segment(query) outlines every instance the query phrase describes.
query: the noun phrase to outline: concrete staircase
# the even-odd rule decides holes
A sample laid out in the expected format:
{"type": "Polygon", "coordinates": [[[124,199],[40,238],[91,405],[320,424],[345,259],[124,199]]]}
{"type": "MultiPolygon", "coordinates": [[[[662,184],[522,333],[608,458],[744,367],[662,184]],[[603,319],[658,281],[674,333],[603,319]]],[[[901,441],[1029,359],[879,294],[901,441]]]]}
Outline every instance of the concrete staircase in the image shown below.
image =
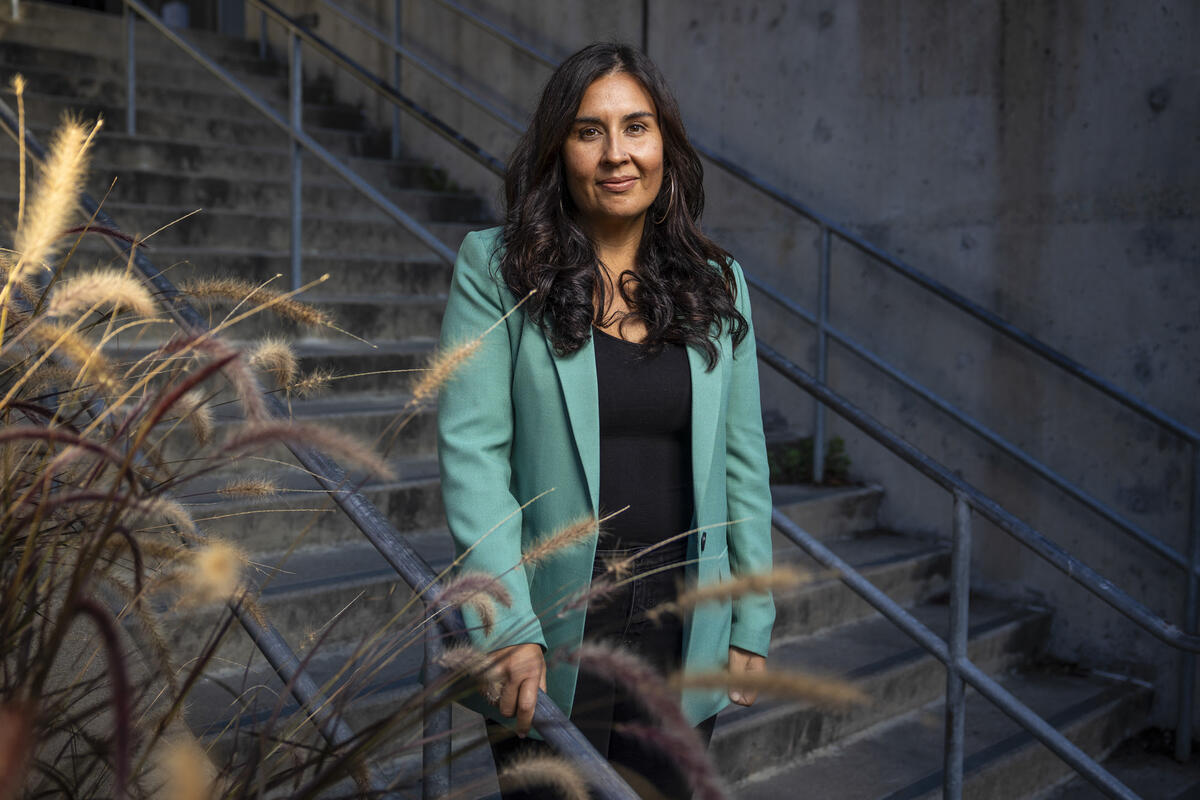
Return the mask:
{"type": "MultiPolygon", "coordinates": [[[[24,2],[22,23],[0,22],[0,79],[25,74],[30,124],[40,136],[66,108],[106,116],[89,188],[99,197],[118,176],[105,208],[129,232],[146,233],[198,207],[204,211],[154,236],[150,258],[177,280],[192,274],[226,274],[257,282],[287,271],[287,151],[283,138],[198,66],[150,30],[139,31],[139,135],[125,136],[119,17],[24,2]]],[[[944,669],[833,578],[819,578],[780,600],[771,665],[851,679],[873,699],[869,705],[832,713],[803,703],[766,701],[721,715],[711,754],[740,798],[919,798],[940,793],[944,669]]],[[[300,471],[263,460],[232,464],[195,485],[187,499],[207,530],[234,540],[250,553],[264,587],[260,607],[296,649],[311,654],[311,673],[338,688],[350,724],[357,729],[388,716],[419,687],[420,646],[384,639],[386,664],[369,676],[339,673],[368,636],[413,618],[393,620],[411,594],[365,540],[300,471]],[[284,490],[267,501],[222,499],[214,490],[235,475],[270,475],[284,490]]],[[[372,439],[382,434],[406,401],[411,377],[402,370],[421,365],[435,342],[450,272],[409,236],[311,160],[305,163],[305,277],[333,276],[305,298],[332,312],[342,327],[374,344],[370,347],[329,329],[295,330],[303,370],[325,366],[339,376],[321,398],[293,401],[295,417],[321,421],[372,439]]],[[[970,656],[1090,752],[1103,755],[1146,724],[1150,692],[1136,683],[1063,669],[1039,659],[1051,610],[978,596],[972,599],[970,656]]],[[[946,632],[948,548],[942,543],[880,529],[877,513],[885,492],[879,486],[837,489],[779,486],[776,503],[936,631],[946,632]]],[[[452,245],[487,222],[479,199],[455,190],[445,174],[416,159],[385,160],[359,114],[316,85],[305,91],[307,129],[452,245]]],[[[236,628],[226,635],[217,664],[190,697],[188,720],[199,733],[217,740],[216,753],[239,747],[256,722],[295,710],[248,640],[236,628]]],[[[1069,777],[1068,769],[989,705],[972,696],[968,708],[967,795],[980,798],[1038,798],[1069,777]]],[[[451,549],[440,505],[432,417],[424,409],[402,430],[394,450],[395,481],[367,483],[365,493],[438,569],[449,562],[451,549]]],[[[206,34],[188,35],[282,109],[287,78],[280,67],[258,61],[254,45],[206,34]]],[[[480,718],[456,708],[454,781],[480,797],[494,791],[489,753],[478,745],[480,718]]],[[[182,654],[199,651],[222,610],[210,609],[179,616],[170,627],[171,644],[182,654]]],[[[380,752],[387,772],[409,774],[420,765],[411,746],[420,729],[413,719],[380,752]]],[[[15,145],[0,146],[0,212],[14,219],[17,169],[15,145]]],[[[288,326],[263,317],[233,332],[242,341],[288,326]]],[[[138,355],[171,330],[120,343],[126,354],[138,355]]],[[[171,458],[186,459],[192,446],[179,431],[165,448],[171,458]]],[[[812,566],[791,544],[779,541],[777,560],[812,566]]]]}

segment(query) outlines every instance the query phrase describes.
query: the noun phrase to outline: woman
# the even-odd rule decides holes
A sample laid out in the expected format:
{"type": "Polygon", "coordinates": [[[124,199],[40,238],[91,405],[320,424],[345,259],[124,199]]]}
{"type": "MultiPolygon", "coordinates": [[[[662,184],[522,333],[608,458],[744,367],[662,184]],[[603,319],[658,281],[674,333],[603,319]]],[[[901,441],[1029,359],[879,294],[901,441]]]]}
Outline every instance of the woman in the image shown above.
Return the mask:
{"type": "MultiPolygon", "coordinates": [[[[650,59],[627,45],[594,44],[565,60],[548,81],[533,120],[510,160],[506,181],[507,216],[504,227],[468,235],[459,252],[442,329],[443,349],[474,338],[502,319],[446,387],[438,404],[439,455],[447,520],[466,567],[498,574],[513,598],[486,633],[477,625],[476,644],[496,656],[499,691],[490,715],[513,718],[518,735],[528,733],[538,687],[545,689],[608,758],[675,797],[688,795],[668,761],[622,736],[619,723],[640,711],[618,687],[549,654],[569,653],[587,638],[612,638],[650,658],[660,670],[763,670],[775,611],[769,594],[699,607],[685,619],[648,624],[644,610],[674,595],[677,576],[699,585],[771,569],[770,499],[748,291],[736,261],[701,233],[702,166],[688,142],[675,101],[650,59]],[[633,563],[645,573],[668,567],[587,608],[565,609],[562,599],[580,590],[611,561],[691,529],[691,533],[633,563]],[[575,519],[620,510],[595,538],[540,565],[516,566],[530,545],[575,519]]],[[[731,700],[749,706],[753,695],[691,689],[682,694],[683,711],[708,741],[716,713],[731,700]]],[[[532,744],[508,738],[493,745],[499,758],[532,744]]]]}

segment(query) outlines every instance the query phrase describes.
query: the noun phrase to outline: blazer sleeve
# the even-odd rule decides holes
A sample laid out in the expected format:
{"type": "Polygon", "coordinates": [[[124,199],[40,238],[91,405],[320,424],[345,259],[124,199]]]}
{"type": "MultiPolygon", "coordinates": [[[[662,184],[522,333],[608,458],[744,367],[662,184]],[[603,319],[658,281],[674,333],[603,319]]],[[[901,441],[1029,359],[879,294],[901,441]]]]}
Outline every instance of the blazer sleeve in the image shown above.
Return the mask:
{"type": "MultiPolygon", "coordinates": [[[[763,428],[755,337],[750,308],[748,288],[739,264],[732,262],[736,291],[736,306],[749,325],[748,333],[733,352],[726,424],[726,476],[728,519],[741,521],[729,527],[728,538],[730,568],[734,576],[769,571],[772,567],[772,548],[771,525],[772,501],[769,484],[769,473],[763,428]]],[[[739,597],[732,602],[731,645],[762,655],[767,655],[775,613],[773,598],[769,592],[739,597]]]]}
{"type": "MultiPolygon", "coordinates": [[[[457,368],[440,392],[437,416],[438,451],[442,494],[449,529],[459,556],[470,548],[459,569],[476,570],[498,576],[511,596],[511,606],[497,605],[492,633],[486,634],[479,614],[468,606],[463,611],[474,644],[487,652],[513,644],[536,643],[546,647],[539,620],[532,609],[528,585],[521,561],[522,515],[520,504],[511,491],[511,451],[514,423],[511,388],[513,371],[509,326],[503,323],[483,337],[479,349],[457,368]]],[[[444,351],[476,338],[501,318],[514,305],[510,293],[491,273],[491,237],[472,232],[464,239],[455,266],[438,345],[444,351]]]]}

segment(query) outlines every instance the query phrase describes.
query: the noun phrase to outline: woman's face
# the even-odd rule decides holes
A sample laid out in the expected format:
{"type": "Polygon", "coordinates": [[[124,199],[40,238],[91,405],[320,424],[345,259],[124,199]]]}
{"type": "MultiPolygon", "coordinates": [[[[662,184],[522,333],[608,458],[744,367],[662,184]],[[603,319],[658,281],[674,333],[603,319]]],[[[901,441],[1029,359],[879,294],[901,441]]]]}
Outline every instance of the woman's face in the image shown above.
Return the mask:
{"type": "Polygon", "coordinates": [[[631,223],[640,224],[661,189],[663,166],[663,145],[655,106],[649,94],[636,79],[627,73],[619,72],[596,79],[585,91],[563,149],[567,186],[585,229],[598,230],[631,223]]]}

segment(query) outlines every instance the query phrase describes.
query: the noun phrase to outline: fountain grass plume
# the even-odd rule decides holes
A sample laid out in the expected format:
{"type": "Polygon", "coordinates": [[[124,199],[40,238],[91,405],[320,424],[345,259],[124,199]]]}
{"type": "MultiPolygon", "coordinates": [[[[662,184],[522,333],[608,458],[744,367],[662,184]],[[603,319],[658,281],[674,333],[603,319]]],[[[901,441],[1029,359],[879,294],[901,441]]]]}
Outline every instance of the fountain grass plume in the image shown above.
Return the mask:
{"type": "Polygon", "coordinates": [[[655,668],[642,658],[628,650],[610,643],[585,641],[578,649],[567,657],[579,664],[579,668],[613,680],[626,687],[638,703],[662,725],[690,727],[673,692],[665,679],[655,668]]]}
{"type": "Polygon", "coordinates": [[[316,448],[336,457],[357,465],[381,479],[393,479],[395,474],[391,466],[360,440],[346,433],[311,423],[300,423],[283,420],[273,420],[249,424],[237,431],[218,451],[221,456],[231,456],[256,450],[274,443],[292,443],[316,448]]]}
{"type": "Polygon", "coordinates": [[[520,564],[539,565],[563,551],[587,542],[597,536],[598,521],[594,516],[589,514],[568,523],[550,535],[542,538],[523,554],[520,564]]]}
{"type": "Polygon", "coordinates": [[[470,675],[482,675],[491,665],[491,659],[489,655],[469,643],[461,643],[446,648],[438,658],[438,664],[445,669],[455,673],[470,675]]]}
{"type": "Polygon", "coordinates": [[[729,581],[712,582],[681,592],[674,601],[659,605],[647,612],[649,619],[655,620],[667,614],[679,614],[703,604],[736,599],[751,594],[762,594],[775,590],[795,588],[810,580],[810,574],[793,567],[787,566],[773,569],[767,572],[738,576],[729,581]]]}
{"type": "Polygon", "coordinates": [[[288,293],[275,291],[238,278],[228,277],[187,279],[178,286],[181,293],[198,300],[227,301],[259,307],[268,307],[280,316],[309,327],[335,327],[333,320],[327,313],[313,305],[287,297],[288,293]]]}
{"type": "Polygon", "coordinates": [[[90,146],[103,121],[97,120],[90,130],[78,119],[66,115],[53,136],[43,170],[14,237],[14,249],[21,255],[15,274],[20,275],[37,268],[53,257],[72,216],[75,212],[77,199],[81,193],[88,166],[90,146]]]}
{"type": "Polygon", "coordinates": [[[459,344],[439,351],[434,354],[425,370],[424,374],[413,390],[409,405],[422,404],[435,396],[461,366],[469,360],[479,351],[486,336],[502,324],[526,302],[537,289],[533,289],[503,315],[477,336],[459,344]]]}
{"type": "Polygon", "coordinates": [[[280,490],[278,485],[269,478],[261,476],[232,480],[217,490],[218,495],[229,497],[252,497],[256,498],[273,496],[278,494],[280,490]]]}
{"type": "Polygon", "coordinates": [[[287,386],[288,391],[301,399],[313,396],[326,390],[335,376],[334,372],[327,368],[317,368],[287,386]]]}
{"type": "Polygon", "coordinates": [[[589,794],[586,783],[576,769],[565,759],[559,756],[535,754],[517,757],[504,765],[497,775],[498,782],[504,792],[551,790],[555,796],[564,800],[588,800],[589,794]]]}
{"type": "Polygon", "coordinates": [[[270,336],[261,340],[250,353],[248,362],[251,367],[267,372],[273,376],[279,386],[288,386],[294,382],[298,371],[298,365],[296,356],[290,345],[279,337],[270,336]]]}
{"type": "Polygon", "coordinates": [[[496,605],[511,606],[512,600],[510,593],[495,576],[477,571],[464,571],[443,583],[440,590],[429,600],[433,606],[470,608],[478,615],[485,634],[490,635],[495,623],[496,605]]]}
{"type": "Polygon", "coordinates": [[[425,372],[417,383],[412,393],[411,403],[416,404],[424,403],[437,394],[440,389],[459,368],[464,363],[476,354],[482,345],[482,337],[478,337],[451,348],[440,351],[433,356],[425,372]]]}
{"type": "Polygon", "coordinates": [[[114,310],[130,310],[143,317],[153,315],[157,307],[144,283],[123,271],[114,269],[98,269],[60,283],[54,288],[46,308],[47,316],[60,318],[112,305],[114,310]]]}
{"type": "Polygon", "coordinates": [[[707,757],[705,745],[685,716],[677,699],[678,695],[663,676],[641,657],[613,644],[585,641],[573,655],[580,668],[608,678],[622,685],[657,725],[641,725],[630,732],[636,734],[641,731],[647,739],[686,767],[684,771],[698,797],[713,800],[726,797],[720,781],[707,757]]]}
{"type": "Polygon", "coordinates": [[[182,394],[176,404],[176,408],[181,417],[186,419],[192,431],[193,436],[199,444],[204,445],[211,442],[214,429],[214,414],[208,402],[206,393],[198,389],[194,389],[182,394]]]}
{"type": "Polygon", "coordinates": [[[241,587],[244,570],[248,560],[241,550],[228,542],[220,540],[212,540],[190,552],[190,564],[183,578],[184,593],[181,599],[186,604],[201,604],[229,600],[235,596],[241,587]]]}
{"type": "MultiPolygon", "coordinates": [[[[45,347],[50,354],[55,353],[75,365],[72,384],[76,386],[87,383],[95,383],[102,392],[111,393],[119,391],[121,384],[115,371],[108,360],[96,345],[71,327],[57,323],[40,320],[28,327],[28,335],[31,340],[45,347]]],[[[42,369],[41,364],[36,364],[35,374],[42,369]]],[[[16,389],[21,381],[10,390],[16,389]]]]}
{"type": "Polygon", "coordinates": [[[732,673],[728,669],[699,672],[683,672],[675,675],[669,680],[670,685],[680,689],[727,689],[735,691],[753,692],[791,700],[800,700],[824,707],[843,708],[867,703],[869,698],[857,687],[843,680],[788,671],[769,671],[732,673]]]}
{"type": "Polygon", "coordinates": [[[485,595],[505,607],[511,606],[512,600],[510,593],[496,577],[488,573],[477,571],[464,571],[441,584],[441,589],[429,601],[435,605],[461,605],[477,595],[485,595]]]}

